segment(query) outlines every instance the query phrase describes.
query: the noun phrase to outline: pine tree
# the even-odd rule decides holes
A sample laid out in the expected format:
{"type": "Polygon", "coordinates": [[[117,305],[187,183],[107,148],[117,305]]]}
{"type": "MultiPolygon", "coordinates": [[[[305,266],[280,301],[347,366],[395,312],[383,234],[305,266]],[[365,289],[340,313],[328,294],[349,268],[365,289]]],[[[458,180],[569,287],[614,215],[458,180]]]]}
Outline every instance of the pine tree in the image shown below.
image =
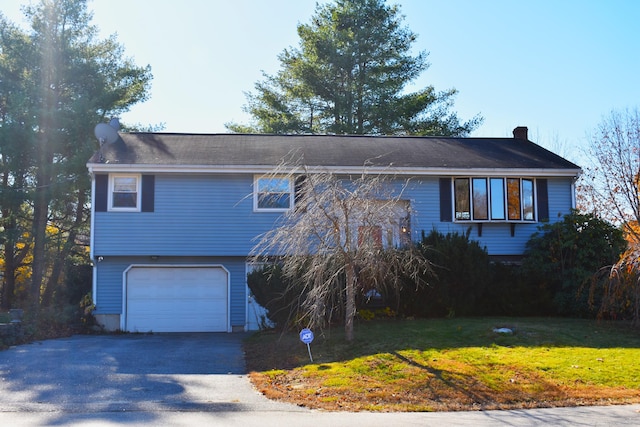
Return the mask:
{"type": "Polygon", "coordinates": [[[278,57],[282,67],[275,76],[264,74],[264,80],[255,83],[255,92],[247,94],[248,104],[244,107],[254,121],[248,125],[229,123],[226,127],[234,132],[317,134],[428,135],[465,136],[480,125],[482,119],[479,115],[464,123],[449,109],[457,92],[454,88],[439,93],[431,86],[409,94],[405,87],[429,67],[425,51],[413,57],[409,52],[417,36],[402,24],[403,18],[397,6],[387,6],[383,0],[337,0],[332,4],[318,5],[309,23],[298,25],[299,47],[286,49],[278,57]]]}

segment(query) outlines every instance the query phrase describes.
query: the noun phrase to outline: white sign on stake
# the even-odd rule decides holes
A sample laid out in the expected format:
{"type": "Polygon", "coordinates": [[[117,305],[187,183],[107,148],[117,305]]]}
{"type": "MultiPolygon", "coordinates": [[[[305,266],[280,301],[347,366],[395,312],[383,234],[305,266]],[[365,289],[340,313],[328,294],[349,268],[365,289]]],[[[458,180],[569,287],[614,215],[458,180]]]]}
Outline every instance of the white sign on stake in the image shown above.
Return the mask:
{"type": "Polygon", "coordinates": [[[313,360],[310,348],[310,344],[313,340],[314,339],[314,335],[312,331],[307,328],[305,328],[300,331],[300,340],[307,345],[308,351],[310,358],[310,360],[313,364],[313,360]]]}

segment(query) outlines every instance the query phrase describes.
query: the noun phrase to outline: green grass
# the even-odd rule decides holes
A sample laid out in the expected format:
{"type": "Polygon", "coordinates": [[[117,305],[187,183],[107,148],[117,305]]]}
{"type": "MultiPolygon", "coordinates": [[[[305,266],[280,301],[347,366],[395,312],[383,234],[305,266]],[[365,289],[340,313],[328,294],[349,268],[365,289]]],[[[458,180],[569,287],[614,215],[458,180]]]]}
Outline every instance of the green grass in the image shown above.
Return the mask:
{"type": "Polygon", "coordinates": [[[539,319],[464,318],[451,319],[387,321],[365,322],[357,325],[353,342],[347,344],[341,331],[316,332],[316,339],[311,345],[314,363],[310,362],[305,345],[298,340],[297,333],[285,334],[263,333],[253,336],[246,344],[248,367],[257,372],[252,376],[258,387],[268,394],[314,407],[380,410],[439,410],[570,405],[589,403],[620,403],[640,399],[640,333],[619,324],[570,319],[539,319]],[[515,332],[511,335],[497,334],[493,329],[507,326],[515,332]],[[264,377],[259,373],[268,371],[272,373],[264,377]],[[305,390],[303,394],[295,394],[298,389],[305,390]]]}

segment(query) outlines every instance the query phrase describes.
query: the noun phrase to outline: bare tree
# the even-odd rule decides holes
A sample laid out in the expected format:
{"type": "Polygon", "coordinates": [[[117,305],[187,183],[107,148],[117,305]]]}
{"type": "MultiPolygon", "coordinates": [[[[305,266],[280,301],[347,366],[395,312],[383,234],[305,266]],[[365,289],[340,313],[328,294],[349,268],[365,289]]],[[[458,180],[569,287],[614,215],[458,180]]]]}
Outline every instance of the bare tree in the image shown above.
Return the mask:
{"type": "Polygon", "coordinates": [[[583,153],[575,144],[571,144],[569,140],[565,138],[562,138],[558,132],[548,132],[545,136],[537,129],[528,131],[532,141],[536,141],[537,144],[571,161],[578,163],[583,153]]]}
{"type": "Polygon", "coordinates": [[[295,206],[284,214],[275,228],[264,234],[254,248],[253,255],[258,258],[280,256],[284,276],[303,289],[305,296],[301,304],[303,316],[310,327],[318,326],[330,319],[335,309],[343,309],[346,339],[350,341],[354,338],[353,324],[356,313],[356,296],[368,290],[375,290],[384,295],[397,294],[403,282],[412,282],[419,287],[423,276],[432,271],[430,263],[420,254],[411,239],[411,203],[402,196],[408,183],[386,176],[363,173],[356,177],[338,176],[330,172],[302,167],[282,167],[266,176],[266,180],[287,178],[296,183],[295,206]]]}
{"type": "Polygon", "coordinates": [[[637,228],[631,225],[640,223],[640,195],[638,186],[640,178],[640,111],[635,110],[613,111],[604,118],[590,137],[589,156],[593,163],[587,166],[579,184],[579,202],[581,210],[589,211],[593,210],[595,214],[614,223],[623,225],[626,232],[635,236],[636,240],[640,241],[637,228]]]}
{"type": "Polygon", "coordinates": [[[600,288],[599,284],[604,282],[600,315],[612,318],[630,316],[636,326],[640,324],[640,263],[638,259],[640,252],[640,111],[636,110],[613,111],[604,118],[590,138],[589,153],[594,162],[587,167],[578,188],[579,207],[584,210],[593,210],[595,214],[621,226],[626,236],[628,248],[614,265],[603,268],[600,275],[593,279],[591,290],[591,299],[600,288]]]}

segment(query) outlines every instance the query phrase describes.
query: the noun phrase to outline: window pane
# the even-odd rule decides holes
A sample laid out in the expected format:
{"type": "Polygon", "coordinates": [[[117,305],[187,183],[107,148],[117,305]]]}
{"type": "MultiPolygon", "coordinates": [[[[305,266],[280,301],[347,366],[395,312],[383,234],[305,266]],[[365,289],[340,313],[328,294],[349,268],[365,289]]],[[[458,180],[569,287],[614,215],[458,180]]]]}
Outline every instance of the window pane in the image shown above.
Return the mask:
{"type": "Polygon", "coordinates": [[[113,207],[124,208],[137,208],[137,193],[126,192],[124,193],[119,193],[113,192],[113,207]]]}
{"type": "Polygon", "coordinates": [[[455,181],[455,219],[460,220],[470,220],[470,197],[469,178],[456,178],[455,181]]]}
{"type": "Polygon", "coordinates": [[[286,178],[262,178],[258,180],[259,193],[268,192],[289,192],[289,180],[286,178]]]}
{"type": "Polygon", "coordinates": [[[260,209],[280,209],[285,210],[291,208],[291,189],[290,180],[287,178],[279,178],[259,178],[257,181],[257,207],[260,209]]]}
{"type": "Polygon", "coordinates": [[[137,178],[133,177],[114,177],[114,192],[137,192],[137,178]]]}
{"type": "Polygon", "coordinates": [[[484,220],[488,219],[488,203],[487,182],[486,178],[473,178],[473,218],[476,220],[484,220]]]}
{"type": "Polygon", "coordinates": [[[290,206],[290,195],[287,193],[263,193],[258,195],[258,207],[264,209],[288,209],[290,206]]]}
{"type": "Polygon", "coordinates": [[[504,180],[501,178],[490,178],[491,210],[491,218],[497,220],[505,220],[505,208],[504,185],[504,180]]]}
{"type": "Polygon", "coordinates": [[[507,181],[507,192],[508,214],[508,220],[520,220],[521,216],[520,191],[520,180],[516,178],[508,178],[507,181]]]}
{"type": "Polygon", "coordinates": [[[522,179],[522,193],[524,220],[534,221],[534,200],[533,185],[533,181],[529,179],[522,179]]]}

